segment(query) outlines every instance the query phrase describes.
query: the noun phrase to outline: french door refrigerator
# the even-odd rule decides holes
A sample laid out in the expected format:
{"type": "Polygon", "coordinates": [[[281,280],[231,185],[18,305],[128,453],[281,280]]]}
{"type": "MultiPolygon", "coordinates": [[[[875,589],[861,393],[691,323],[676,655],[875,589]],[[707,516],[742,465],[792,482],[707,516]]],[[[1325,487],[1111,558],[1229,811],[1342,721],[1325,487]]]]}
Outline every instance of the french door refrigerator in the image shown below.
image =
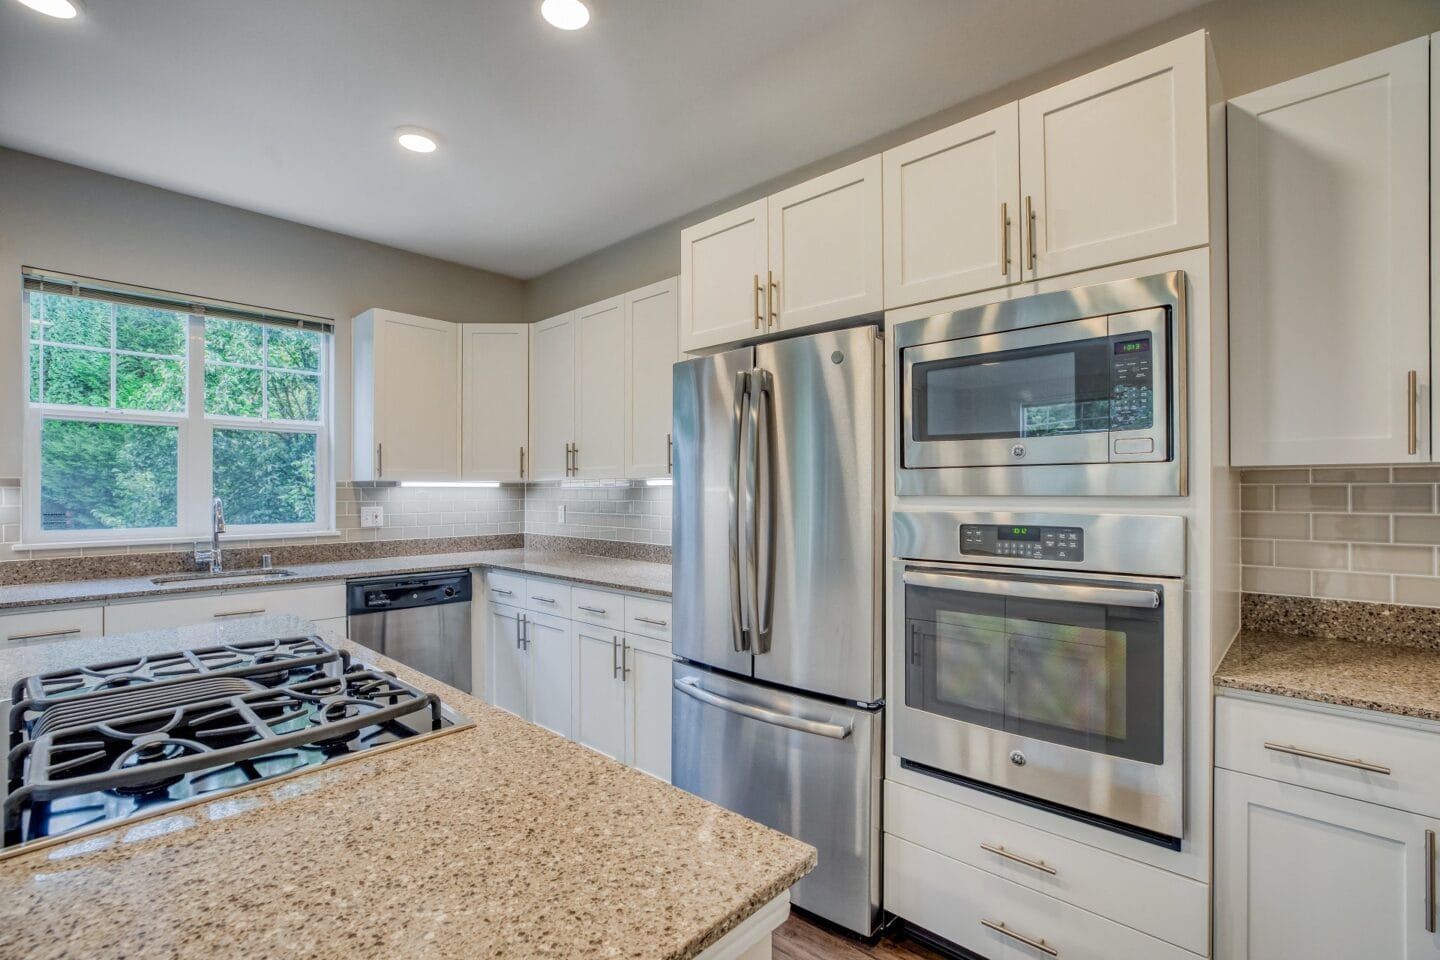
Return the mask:
{"type": "Polygon", "coordinates": [[[674,630],[672,778],[676,785],[817,847],[818,868],[792,889],[793,904],[861,934],[873,933],[880,916],[880,795],[883,772],[881,606],[881,357],[878,328],[866,326],[769,343],[678,363],[674,373],[674,630]]]}

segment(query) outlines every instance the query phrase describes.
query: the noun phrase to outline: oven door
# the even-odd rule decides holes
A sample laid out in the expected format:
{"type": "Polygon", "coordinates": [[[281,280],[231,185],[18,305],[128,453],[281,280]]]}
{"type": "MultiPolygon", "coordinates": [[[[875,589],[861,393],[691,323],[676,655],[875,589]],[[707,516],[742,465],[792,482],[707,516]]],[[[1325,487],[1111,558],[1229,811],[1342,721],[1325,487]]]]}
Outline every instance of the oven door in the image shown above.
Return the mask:
{"type": "Polygon", "coordinates": [[[979,784],[1164,838],[1179,838],[1183,831],[1183,591],[1182,580],[1083,574],[999,573],[984,566],[896,563],[896,596],[903,596],[905,634],[892,645],[896,690],[894,747],[900,759],[979,784]]]}
{"type": "Polygon", "coordinates": [[[912,469],[1050,464],[1101,464],[1111,462],[1168,460],[1168,354],[1166,310],[1157,308],[914,346],[903,350],[903,467],[912,469]]]}

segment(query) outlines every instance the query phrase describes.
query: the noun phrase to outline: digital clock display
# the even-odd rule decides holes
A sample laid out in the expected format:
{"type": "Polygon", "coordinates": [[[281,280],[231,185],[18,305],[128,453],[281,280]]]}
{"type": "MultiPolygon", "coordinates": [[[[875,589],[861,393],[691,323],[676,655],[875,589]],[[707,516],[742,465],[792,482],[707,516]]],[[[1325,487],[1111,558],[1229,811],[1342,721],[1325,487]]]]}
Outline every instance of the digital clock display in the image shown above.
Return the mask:
{"type": "Polygon", "coordinates": [[[1151,348],[1151,340],[1147,337],[1142,338],[1115,342],[1114,347],[1114,352],[1117,356],[1129,354],[1149,352],[1151,348]]]}
{"type": "Polygon", "coordinates": [[[1000,526],[997,530],[997,539],[1011,541],[1039,541],[1041,537],[1041,528],[1026,526],[1000,526]]]}

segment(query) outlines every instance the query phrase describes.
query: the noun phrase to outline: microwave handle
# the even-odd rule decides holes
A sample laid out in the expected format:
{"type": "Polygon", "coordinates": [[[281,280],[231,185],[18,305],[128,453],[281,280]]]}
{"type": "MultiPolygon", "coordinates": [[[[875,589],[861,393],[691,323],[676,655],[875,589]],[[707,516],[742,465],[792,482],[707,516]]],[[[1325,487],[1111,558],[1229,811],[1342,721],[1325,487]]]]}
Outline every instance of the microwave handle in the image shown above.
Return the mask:
{"type": "Polygon", "coordinates": [[[963,590],[976,593],[1099,605],[1109,605],[1148,609],[1157,609],[1161,603],[1161,596],[1158,590],[1141,588],[1102,586],[1071,582],[1048,582],[1002,579],[975,575],[906,571],[903,575],[904,584],[942,589],[963,590]]]}

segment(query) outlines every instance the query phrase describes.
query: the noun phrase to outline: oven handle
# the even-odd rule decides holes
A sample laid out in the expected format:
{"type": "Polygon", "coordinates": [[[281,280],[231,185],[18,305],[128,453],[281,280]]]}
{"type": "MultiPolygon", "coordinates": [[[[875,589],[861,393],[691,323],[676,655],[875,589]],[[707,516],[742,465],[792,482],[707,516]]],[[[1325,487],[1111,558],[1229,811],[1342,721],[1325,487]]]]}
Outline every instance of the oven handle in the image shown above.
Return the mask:
{"type": "Polygon", "coordinates": [[[1162,603],[1159,590],[1141,588],[1102,586],[1071,582],[1044,582],[1003,579],[961,574],[938,574],[906,570],[903,575],[904,584],[909,585],[1033,599],[1151,609],[1158,609],[1162,603]]]}

